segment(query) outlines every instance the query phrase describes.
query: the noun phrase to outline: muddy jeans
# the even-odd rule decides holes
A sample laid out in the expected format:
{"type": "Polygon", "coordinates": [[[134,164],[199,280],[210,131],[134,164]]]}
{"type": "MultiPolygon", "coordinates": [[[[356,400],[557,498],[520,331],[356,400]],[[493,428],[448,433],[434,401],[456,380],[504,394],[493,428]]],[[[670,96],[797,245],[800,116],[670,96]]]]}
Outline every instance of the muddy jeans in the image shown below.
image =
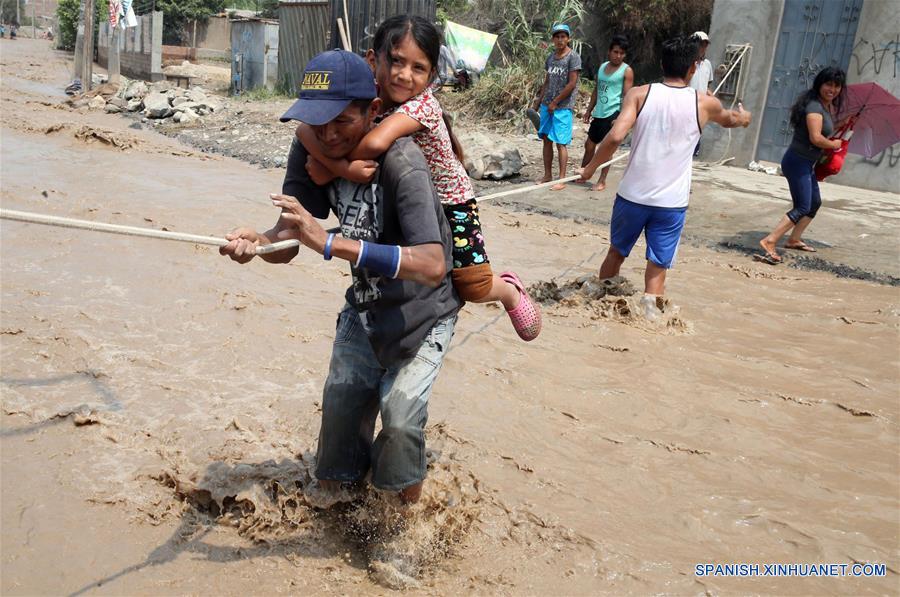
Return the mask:
{"type": "Polygon", "coordinates": [[[371,467],[373,485],[381,490],[398,491],[425,480],[426,465],[424,428],[427,420],[427,404],[434,383],[453,334],[456,316],[438,322],[429,333],[415,357],[397,366],[384,369],[377,360],[358,314],[352,307],[346,306],[339,315],[328,377],[324,389],[322,422],[319,438],[315,476],[320,480],[351,482],[362,480],[371,467]],[[375,422],[380,412],[382,428],[373,442],[375,422]]]}

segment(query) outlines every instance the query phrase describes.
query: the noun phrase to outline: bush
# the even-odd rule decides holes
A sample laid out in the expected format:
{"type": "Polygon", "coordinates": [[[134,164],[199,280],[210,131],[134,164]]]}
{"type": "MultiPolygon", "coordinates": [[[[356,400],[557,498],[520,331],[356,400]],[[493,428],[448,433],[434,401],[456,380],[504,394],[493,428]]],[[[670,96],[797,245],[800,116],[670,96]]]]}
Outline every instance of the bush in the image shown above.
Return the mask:
{"type": "MultiPolygon", "coordinates": [[[[62,50],[73,51],[75,48],[80,8],[81,4],[80,0],[59,0],[57,10],[57,16],[59,28],[57,40],[57,48],[62,50]]],[[[102,2],[95,3],[94,20],[94,40],[96,41],[99,29],[99,23],[108,17],[108,5],[102,2]]]]}
{"type": "MultiPolygon", "coordinates": [[[[574,32],[586,13],[583,0],[504,0],[501,7],[488,3],[478,8],[486,11],[497,10],[496,14],[504,14],[498,40],[499,64],[489,65],[473,87],[448,99],[460,112],[471,116],[504,119],[511,110],[519,114],[532,104],[544,80],[545,59],[551,50],[549,32],[553,24],[559,22],[568,23],[574,32]]],[[[573,48],[580,52],[579,44],[573,42],[573,48]]]]}
{"type": "MultiPolygon", "coordinates": [[[[659,52],[662,42],[675,36],[689,34],[699,30],[708,31],[711,19],[713,0],[679,0],[675,2],[664,0],[593,0],[595,9],[591,11],[595,18],[602,19],[604,32],[610,37],[614,33],[623,33],[629,38],[630,47],[626,61],[634,68],[636,77],[635,84],[641,84],[657,79],[662,75],[659,63],[659,52]]],[[[598,45],[600,62],[605,61],[606,42],[598,45]]]]}
{"type": "Polygon", "coordinates": [[[156,0],[156,9],[164,13],[163,32],[164,44],[180,45],[186,42],[183,38],[186,24],[193,20],[203,20],[222,11],[225,5],[225,0],[156,0]]]}
{"type": "Polygon", "coordinates": [[[77,28],[80,4],[79,0],[59,0],[57,10],[57,17],[59,29],[57,40],[57,48],[70,51],[74,50],[77,32],[77,28]]]}

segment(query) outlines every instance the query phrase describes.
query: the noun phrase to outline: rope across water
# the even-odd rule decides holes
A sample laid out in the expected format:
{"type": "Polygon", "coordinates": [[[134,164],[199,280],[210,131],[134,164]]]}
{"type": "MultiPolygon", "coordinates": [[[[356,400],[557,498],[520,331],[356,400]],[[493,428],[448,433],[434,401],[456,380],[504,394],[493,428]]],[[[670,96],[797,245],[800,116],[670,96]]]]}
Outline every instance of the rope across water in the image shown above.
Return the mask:
{"type": "MultiPolygon", "coordinates": [[[[230,243],[226,238],[174,232],[141,227],[129,226],[54,216],[38,213],[13,210],[0,208],[0,219],[5,219],[29,223],[131,236],[192,243],[222,247],[230,243]]],[[[564,178],[536,185],[531,184],[478,198],[479,202],[540,189],[557,184],[577,180],[578,174],[564,178]]],[[[287,240],[256,247],[256,254],[267,254],[299,246],[300,242],[296,240],[287,240]]],[[[599,166],[604,167],[626,157],[628,152],[599,166]]]]}

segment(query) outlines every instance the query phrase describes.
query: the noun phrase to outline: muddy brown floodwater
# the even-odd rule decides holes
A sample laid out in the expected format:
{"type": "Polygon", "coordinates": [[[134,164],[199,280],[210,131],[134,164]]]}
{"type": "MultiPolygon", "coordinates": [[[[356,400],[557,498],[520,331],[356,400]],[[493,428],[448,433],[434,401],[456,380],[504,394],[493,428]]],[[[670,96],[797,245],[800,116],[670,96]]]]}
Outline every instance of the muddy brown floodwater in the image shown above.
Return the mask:
{"type": "MultiPolygon", "coordinates": [[[[334,323],[348,279],[346,268],[304,251],[291,265],[235,265],[207,247],[1,221],[0,386],[3,395],[0,422],[0,594],[384,594],[402,584],[410,594],[897,594],[900,475],[899,295],[893,285],[838,277],[827,272],[756,264],[740,252],[715,250],[706,241],[686,244],[670,277],[667,319],[651,326],[633,313],[644,264],[632,258],[615,290],[592,282],[608,241],[608,228],[589,217],[577,221],[487,204],[481,210],[496,267],[511,267],[543,294],[545,330],[535,343],[521,343],[500,309],[487,305],[466,305],[428,409],[429,476],[423,500],[408,517],[382,496],[363,491],[324,509],[310,476],[334,323]],[[884,577],[699,577],[697,563],[883,563],[884,577]],[[398,557],[394,568],[369,570],[369,559],[388,547],[398,557]]],[[[279,188],[283,173],[204,153],[110,115],[66,109],[48,89],[66,83],[66,55],[51,52],[44,41],[2,41],[1,163],[3,208],[201,234],[220,234],[241,223],[267,228],[276,218],[266,194],[279,188]]],[[[867,233],[891,242],[856,247],[873,259],[866,271],[897,276],[897,204],[870,202],[822,210],[810,238],[845,239],[867,233]]],[[[730,197],[733,173],[715,168],[698,176],[693,205],[721,205],[731,230],[766,230],[784,207],[782,197],[730,197]]],[[[551,197],[574,208],[609,210],[574,188],[551,197]]],[[[777,179],[759,178],[761,188],[782,185],[777,179]]]]}

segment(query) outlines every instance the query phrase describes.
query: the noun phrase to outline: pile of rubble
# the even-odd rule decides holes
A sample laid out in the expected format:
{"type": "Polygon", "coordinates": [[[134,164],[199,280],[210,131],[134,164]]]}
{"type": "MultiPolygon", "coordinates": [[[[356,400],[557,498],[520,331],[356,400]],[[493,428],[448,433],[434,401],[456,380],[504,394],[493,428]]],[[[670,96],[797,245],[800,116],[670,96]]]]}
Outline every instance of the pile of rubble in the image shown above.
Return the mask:
{"type": "Polygon", "coordinates": [[[128,112],[140,113],[148,119],[163,119],[170,118],[175,122],[186,124],[193,122],[206,115],[220,111],[224,108],[224,100],[214,95],[208,95],[200,86],[189,89],[180,88],[167,81],[162,81],[149,84],[138,80],[125,80],[117,86],[106,83],[70,102],[76,108],[83,106],[112,113],[128,112]]]}

